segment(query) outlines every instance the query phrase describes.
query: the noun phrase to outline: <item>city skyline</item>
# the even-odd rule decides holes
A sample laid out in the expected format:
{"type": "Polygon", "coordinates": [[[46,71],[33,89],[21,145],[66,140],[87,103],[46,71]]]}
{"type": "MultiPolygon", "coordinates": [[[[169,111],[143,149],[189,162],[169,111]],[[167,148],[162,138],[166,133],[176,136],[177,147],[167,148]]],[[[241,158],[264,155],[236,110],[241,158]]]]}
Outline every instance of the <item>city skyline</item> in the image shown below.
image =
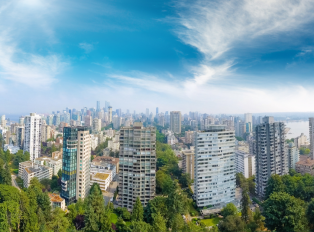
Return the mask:
{"type": "Polygon", "coordinates": [[[79,108],[83,105],[94,105],[96,100],[109,99],[112,105],[126,110],[131,102],[135,103],[133,108],[138,111],[150,106],[166,109],[210,112],[214,114],[223,113],[244,114],[249,106],[249,112],[302,112],[307,110],[313,95],[313,50],[314,45],[312,32],[314,3],[310,0],[252,1],[183,1],[177,2],[165,0],[153,3],[137,1],[125,1],[110,2],[92,1],[88,3],[81,1],[75,1],[75,8],[72,1],[56,1],[20,0],[1,3],[0,20],[7,23],[0,26],[0,97],[4,103],[4,113],[19,114],[29,112],[46,112],[71,105],[75,108],[79,108]]]}

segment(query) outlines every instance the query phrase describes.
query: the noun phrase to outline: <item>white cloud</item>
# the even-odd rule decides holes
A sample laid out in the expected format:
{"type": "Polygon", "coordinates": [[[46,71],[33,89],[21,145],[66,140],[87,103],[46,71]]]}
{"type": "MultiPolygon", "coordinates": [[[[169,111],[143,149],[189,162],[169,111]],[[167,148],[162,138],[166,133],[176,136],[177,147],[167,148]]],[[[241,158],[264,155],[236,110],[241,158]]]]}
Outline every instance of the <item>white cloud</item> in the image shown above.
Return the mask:
{"type": "MultiPolygon", "coordinates": [[[[10,1],[2,5],[0,3],[0,21],[7,23],[0,25],[0,79],[7,80],[17,83],[23,84],[32,87],[45,87],[56,81],[56,75],[63,71],[68,64],[64,60],[61,55],[55,54],[45,55],[41,55],[34,51],[25,52],[20,45],[24,43],[23,39],[29,35],[24,30],[32,28],[29,32],[33,34],[37,33],[41,35],[45,35],[48,41],[55,41],[54,33],[46,18],[54,10],[48,5],[52,2],[35,0],[28,1],[24,0],[20,0],[18,1],[10,1]]],[[[28,46],[26,50],[32,50],[28,46]]]]}
{"type": "Polygon", "coordinates": [[[90,53],[94,48],[93,44],[84,43],[80,43],[79,46],[79,47],[85,51],[85,53],[90,53]]]}
{"type": "Polygon", "coordinates": [[[184,10],[180,12],[178,22],[184,27],[178,33],[179,37],[186,43],[195,47],[205,55],[206,59],[212,60],[218,58],[238,43],[240,42],[251,43],[251,41],[261,36],[275,34],[281,32],[292,31],[300,28],[303,24],[311,21],[314,17],[314,1],[310,0],[228,0],[215,2],[211,1],[200,0],[198,1],[190,1],[180,4],[179,7],[184,10]]]}
{"type": "Polygon", "coordinates": [[[118,78],[122,84],[110,84],[103,87],[99,86],[93,87],[89,93],[106,98],[111,95],[118,95],[121,99],[115,98],[115,103],[120,107],[129,108],[141,106],[142,109],[149,106],[163,106],[164,109],[169,110],[177,109],[186,112],[196,110],[205,113],[242,113],[248,111],[253,113],[268,112],[288,112],[295,111],[304,112],[306,106],[311,104],[311,102],[314,97],[314,88],[305,88],[299,85],[287,85],[272,89],[250,88],[242,86],[224,86],[212,84],[202,84],[191,92],[191,81],[181,82],[173,80],[162,80],[158,77],[153,77],[150,75],[141,73],[138,77],[133,73],[130,75],[111,75],[112,78],[118,78]]]}
{"type": "Polygon", "coordinates": [[[198,91],[198,86],[220,79],[223,84],[224,77],[228,77],[236,76],[234,71],[230,68],[236,64],[237,57],[230,51],[234,48],[240,50],[247,47],[259,47],[263,42],[264,36],[271,35],[274,42],[274,35],[281,35],[282,32],[294,32],[302,30],[302,26],[306,23],[314,20],[314,1],[309,0],[233,0],[215,1],[200,0],[196,1],[179,1],[177,5],[178,9],[178,15],[177,22],[181,27],[176,31],[180,39],[185,43],[194,47],[204,55],[204,59],[200,62],[199,66],[192,67],[190,71],[195,77],[185,82],[191,91],[198,91]]]}
{"type": "Polygon", "coordinates": [[[0,78],[23,84],[27,85],[31,87],[43,87],[47,86],[56,81],[55,76],[61,72],[69,63],[63,62],[61,57],[56,55],[42,56],[33,54],[29,54],[22,51],[11,45],[0,40],[0,78]]]}
{"type": "Polygon", "coordinates": [[[310,53],[313,53],[313,47],[308,47],[303,49],[302,50],[302,51],[297,54],[296,57],[300,57],[310,53]]]}

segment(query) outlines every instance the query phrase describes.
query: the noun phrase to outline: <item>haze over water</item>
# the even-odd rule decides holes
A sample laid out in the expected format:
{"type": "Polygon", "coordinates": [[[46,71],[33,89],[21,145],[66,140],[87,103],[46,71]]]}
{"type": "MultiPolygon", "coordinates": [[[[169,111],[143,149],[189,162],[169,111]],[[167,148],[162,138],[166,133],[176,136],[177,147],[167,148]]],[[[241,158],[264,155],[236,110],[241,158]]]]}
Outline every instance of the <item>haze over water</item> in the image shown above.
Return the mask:
{"type": "Polygon", "coordinates": [[[287,136],[287,139],[289,139],[297,137],[301,135],[301,133],[304,133],[309,139],[309,122],[307,121],[299,121],[295,122],[286,122],[286,127],[290,128],[290,130],[286,136],[287,136]]]}

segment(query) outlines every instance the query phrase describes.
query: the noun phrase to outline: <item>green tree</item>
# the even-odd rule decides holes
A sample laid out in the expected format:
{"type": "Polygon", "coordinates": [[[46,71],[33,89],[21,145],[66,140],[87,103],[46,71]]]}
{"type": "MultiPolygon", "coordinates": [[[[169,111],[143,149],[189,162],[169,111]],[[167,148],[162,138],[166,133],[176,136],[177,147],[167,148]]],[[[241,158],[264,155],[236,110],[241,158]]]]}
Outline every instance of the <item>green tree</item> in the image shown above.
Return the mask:
{"type": "Polygon", "coordinates": [[[90,193],[90,194],[87,199],[86,205],[85,216],[85,230],[88,231],[99,231],[101,228],[102,221],[103,215],[105,211],[104,201],[103,198],[102,193],[98,184],[94,183],[91,188],[90,193]]]}
{"type": "Polygon", "coordinates": [[[79,216],[83,217],[85,210],[85,204],[81,198],[79,198],[77,202],[70,205],[68,207],[69,212],[68,212],[67,216],[69,220],[69,221],[73,226],[75,223],[75,226],[77,230],[81,229],[84,225],[83,225],[84,223],[77,222],[76,225],[75,222],[76,218],[79,216]]]}
{"type": "Polygon", "coordinates": [[[166,199],[167,211],[167,219],[168,227],[172,227],[173,224],[176,216],[178,214],[182,215],[183,214],[187,213],[189,208],[189,204],[191,203],[191,199],[188,199],[187,195],[179,188],[178,184],[176,184],[176,185],[166,199]]]}
{"type": "Polygon", "coordinates": [[[255,180],[255,176],[253,176],[249,178],[248,177],[247,182],[250,194],[253,195],[255,195],[255,185],[256,187],[255,180]]]}
{"type": "Polygon", "coordinates": [[[46,221],[45,216],[41,208],[39,207],[38,206],[37,214],[39,229],[40,232],[44,232],[46,229],[46,221]]]}
{"type": "Polygon", "coordinates": [[[163,193],[163,195],[168,195],[170,192],[174,184],[172,179],[170,175],[165,173],[164,171],[160,170],[158,170],[156,174],[156,182],[157,192],[163,193]]]}
{"type": "Polygon", "coordinates": [[[153,215],[159,213],[165,218],[167,218],[167,209],[166,200],[168,200],[164,197],[158,196],[153,199],[149,201],[144,210],[144,214],[145,220],[147,223],[152,224],[153,220],[153,215]]]}
{"type": "Polygon", "coordinates": [[[61,192],[61,187],[60,182],[61,184],[60,178],[57,177],[59,176],[52,176],[51,183],[50,182],[50,187],[52,192],[56,191],[61,192]]]}
{"type": "Polygon", "coordinates": [[[298,174],[294,169],[289,169],[289,174],[290,176],[294,176],[298,174]]]}
{"type": "Polygon", "coordinates": [[[183,219],[181,214],[179,213],[176,214],[171,218],[170,225],[172,231],[181,231],[183,229],[184,225],[184,219],[183,219]]]}
{"type": "Polygon", "coordinates": [[[306,215],[309,223],[310,223],[312,228],[314,227],[314,197],[309,203],[306,211],[306,215]]]}
{"type": "Polygon", "coordinates": [[[246,180],[245,179],[244,175],[243,174],[239,172],[240,173],[236,173],[236,184],[238,187],[242,187],[246,180]]]}
{"type": "Polygon", "coordinates": [[[292,196],[284,192],[273,192],[269,197],[264,203],[263,206],[264,211],[263,213],[265,217],[266,227],[271,230],[275,230],[276,232],[299,231],[307,231],[307,225],[304,206],[305,206],[303,201],[292,196]]]}
{"type": "Polygon", "coordinates": [[[306,148],[300,148],[299,151],[301,155],[306,155],[310,154],[310,149],[306,148]]]}
{"type": "Polygon", "coordinates": [[[54,232],[66,232],[68,227],[70,226],[70,224],[66,216],[64,211],[61,208],[57,207],[52,211],[51,219],[47,223],[47,228],[54,232]]]}
{"type": "Polygon", "coordinates": [[[0,176],[0,184],[8,185],[12,185],[12,181],[10,169],[8,163],[7,164],[6,162],[4,170],[1,166],[0,171],[1,171],[0,176]]]}
{"type": "Polygon", "coordinates": [[[264,224],[265,218],[261,213],[260,209],[257,207],[256,207],[254,212],[253,215],[253,219],[255,226],[254,230],[252,231],[264,231],[265,229],[265,222],[264,224]]]}
{"type": "Polygon", "coordinates": [[[11,201],[18,202],[20,201],[20,194],[17,188],[16,188],[12,186],[0,184],[0,203],[7,201],[11,201]]]}
{"type": "Polygon", "coordinates": [[[274,192],[284,192],[285,190],[285,185],[284,185],[282,180],[280,176],[276,174],[273,175],[272,174],[268,181],[265,193],[265,197],[266,199],[274,192]]]}
{"type": "Polygon", "coordinates": [[[114,230],[112,229],[111,216],[112,211],[111,210],[108,206],[102,216],[101,221],[101,230],[104,231],[109,232],[113,232],[114,230]]]}
{"type": "Polygon", "coordinates": [[[119,217],[117,223],[116,222],[116,227],[118,232],[129,232],[130,230],[130,229],[126,224],[121,217],[119,217]]]}
{"type": "Polygon", "coordinates": [[[188,173],[182,173],[180,178],[179,179],[179,183],[181,184],[182,188],[184,188],[189,187],[192,183],[192,179],[191,181],[190,174],[188,173]]]}
{"type": "Polygon", "coordinates": [[[252,203],[249,196],[248,189],[247,187],[244,187],[242,190],[241,209],[241,217],[244,222],[248,222],[251,218],[252,216],[252,212],[250,208],[250,204],[252,203]]]}
{"type": "MultiPolygon", "coordinates": [[[[50,219],[51,211],[51,206],[50,199],[47,193],[48,192],[42,192],[43,186],[38,180],[37,178],[32,178],[30,182],[30,185],[27,190],[28,193],[33,191],[36,196],[36,201],[39,208],[41,209],[46,221],[50,219]]],[[[38,208],[37,211],[38,213],[38,208]]]]}
{"type": "Polygon", "coordinates": [[[244,232],[245,230],[246,225],[245,224],[240,217],[233,215],[229,215],[231,216],[228,216],[223,220],[219,223],[218,227],[220,232],[244,232]]]}
{"type": "Polygon", "coordinates": [[[60,168],[57,174],[57,175],[60,179],[62,176],[62,170],[60,168]]]}
{"type": "Polygon", "coordinates": [[[43,179],[39,182],[45,187],[43,188],[47,191],[50,191],[51,189],[52,180],[51,180],[47,178],[43,179]]]}
{"type": "MultiPolygon", "coordinates": [[[[19,204],[20,204],[21,217],[20,220],[20,231],[25,232],[27,232],[38,231],[39,227],[38,226],[38,219],[36,214],[37,204],[35,199],[35,207],[30,205],[30,201],[28,197],[24,191],[21,191],[20,200],[19,204]]],[[[28,196],[31,197],[32,197],[32,195],[28,196]]]]}
{"type": "Polygon", "coordinates": [[[166,138],[164,134],[160,133],[158,129],[156,131],[156,141],[160,142],[161,143],[166,143],[166,138]]]}
{"type": "Polygon", "coordinates": [[[132,228],[131,231],[134,232],[150,232],[151,230],[151,226],[143,221],[132,221],[131,228],[132,228]]]}
{"type": "Polygon", "coordinates": [[[230,215],[236,215],[238,211],[236,207],[233,203],[229,203],[222,209],[221,214],[224,218],[225,218],[230,215]]]}
{"type": "Polygon", "coordinates": [[[6,204],[2,203],[0,203],[0,231],[7,232],[11,231],[10,230],[7,216],[7,209],[6,204]]]}
{"type": "Polygon", "coordinates": [[[132,221],[143,221],[143,216],[144,210],[141,202],[138,196],[136,200],[136,201],[133,207],[132,215],[131,217],[132,221]]]}
{"type": "Polygon", "coordinates": [[[6,220],[6,222],[1,222],[0,220],[0,229],[2,226],[5,230],[8,226],[10,231],[18,229],[20,221],[20,214],[21,214],[18,203],[14,201],[4,201],[6,202],[0,203],[0,219],[6,220]]]}
{"type": "Polygon", "coordinates": [[[158,212],[159,213],[153,214],[153,219],[152,230],[155,232],[164,232],[168,231],[167,227],[166,226],[166,222],[162,215],[158,212]]]}
{"type": "Polygon", "coordinates": [[[109,206],[107,209],[105,208],[102,193],[98,184],[94,183],[91,188],[90,193],[86,201],[85,216],[85,231],[112,231],[111,224],[111,210],[109,206]]]}

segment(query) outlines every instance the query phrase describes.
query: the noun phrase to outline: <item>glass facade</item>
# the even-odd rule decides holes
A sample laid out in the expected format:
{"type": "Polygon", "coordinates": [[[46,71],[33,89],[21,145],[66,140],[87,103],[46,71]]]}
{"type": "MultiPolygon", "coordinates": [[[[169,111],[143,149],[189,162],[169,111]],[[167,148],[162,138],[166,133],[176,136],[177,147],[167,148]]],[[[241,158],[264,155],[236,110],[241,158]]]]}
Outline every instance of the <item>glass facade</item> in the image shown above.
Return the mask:
{"type": "Polygon", "coordinates": [[[78,129],[75,127],[65,127],[63,133],[63,149],[62,176],[62,188],[61,195],[65,200],[67,205],[68,205],[74,202],[76,198],[76,183],[77,161],[77,133],[78,129]]]}

